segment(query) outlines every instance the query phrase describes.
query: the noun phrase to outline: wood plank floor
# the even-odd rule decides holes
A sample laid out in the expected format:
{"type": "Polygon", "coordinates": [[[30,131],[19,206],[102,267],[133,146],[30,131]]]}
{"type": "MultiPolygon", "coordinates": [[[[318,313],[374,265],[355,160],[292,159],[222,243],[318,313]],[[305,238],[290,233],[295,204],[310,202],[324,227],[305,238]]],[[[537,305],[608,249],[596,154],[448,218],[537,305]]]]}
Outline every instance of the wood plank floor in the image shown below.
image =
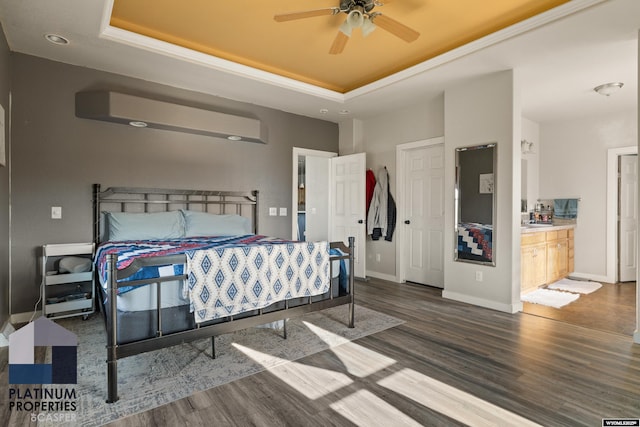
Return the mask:
{"type": "Polygon", "coordinates": [[[528,420],[546,426],[600,426],[604,417],[640,417],[640,345],[633,344],[630,336],[587,328],[530,314],[508,314],[442,299],[440,290],[418,285],[389,283],[374,279],[356,284],[358,304],[399,317],[407,321],[402,325],[302,359],[273,371],[266,371],[115,422],[113,426],[172,426],[177,425],[206,426],[391,425],[424,425],[433,426],[490,425],[492,416],[504,420],[494,425],[526,425],[528,420]]]}
{"type": "Polygon", "coordinates": [[[586,327],[611,332],[632,336],[636,328],[636,282],[627,282],[625,283],[603,283],[601,288],[590,294],[581,294],[579,299],[572,303],[559,309],[551,307],[528,303],[523,303],[523,312],[586,327]]]}

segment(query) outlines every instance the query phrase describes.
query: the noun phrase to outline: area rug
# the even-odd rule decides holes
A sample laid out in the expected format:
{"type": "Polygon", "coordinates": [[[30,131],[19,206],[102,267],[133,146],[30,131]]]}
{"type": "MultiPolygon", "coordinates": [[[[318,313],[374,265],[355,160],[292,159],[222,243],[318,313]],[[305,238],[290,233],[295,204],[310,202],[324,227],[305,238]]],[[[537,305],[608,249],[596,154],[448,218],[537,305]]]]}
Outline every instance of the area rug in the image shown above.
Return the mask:
{"type": "Polygon", "coordinates": [[[546,288],[551,289],[566,291],[576,293],[585,294],[589,294],[601,288],[602,284],[595,282],[587,281],[575,280],[564,278],[552,284],[546,288]]]}
{"type": "Polygon", "coordinates": [[[580,295],[575,293],[565,292],[547,289],[539,289],[521,296],[521,301],[526,302],[548,306],[556,308],[560,308],[578,299],[580,295]]]}
{"type": "MultiPolygon", "coordinates": [[[[216,359],[211,359],[211,340],[207,339],[118,360],[118,391],[120,400],[112,404],[106,404],[106,335],[102,318],[96,315],[85,321],[79,318],[61,319],[57,323],[75,333],[78,338],[78,382],[75,387],[77,396],[76,425],[89,426],[101,425],[129,415],[145,411],[188,396],[197,391],[206,390],[304,357],[339,345],[405,323],[400,319],[359,306],[355,306],[355,329],[347,328],[348,307],[341,306],[289,320],[287,324],[288,339],[283,339],[281,330],[252,328],[216,337],[216,359]],[[263,355],[260,360],[255,360],[255,355],[247,356],[247,348],[263,355]]],[[[56,425],[49,422],[40,425],[56,425]]]]}

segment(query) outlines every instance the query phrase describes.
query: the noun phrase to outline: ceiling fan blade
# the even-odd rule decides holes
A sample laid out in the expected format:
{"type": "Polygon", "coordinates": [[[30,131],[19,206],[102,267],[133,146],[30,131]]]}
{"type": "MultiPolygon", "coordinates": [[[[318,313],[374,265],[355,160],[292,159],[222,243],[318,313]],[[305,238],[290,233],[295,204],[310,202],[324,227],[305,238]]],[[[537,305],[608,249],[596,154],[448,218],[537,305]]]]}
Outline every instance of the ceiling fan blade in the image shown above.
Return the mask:
{"type": "Polygon", "coordinates": [[[282,22],[312,17],[330,15],[334,15],[340,12],[340,8],[336,7],[328,8],[310,10],[306,11],[286,13],[278,14],[274,16],[274,20],[278,22],[282,22]]]}
{"type": "Polygon", "coordinates": [[[407,42],[412,42],[416,40],[420,35],[420,33],[401,23],[387,16],[380,13],[376,13],[371,15],[370,20],[376,25],[398,37],[407,42]]]}
{"type": "Polygon", "coordinates": [[[329,51],[330,54],[338,54],[342,53],[349,39],[349,38],[346,34],[339,30],[329,51]]]}

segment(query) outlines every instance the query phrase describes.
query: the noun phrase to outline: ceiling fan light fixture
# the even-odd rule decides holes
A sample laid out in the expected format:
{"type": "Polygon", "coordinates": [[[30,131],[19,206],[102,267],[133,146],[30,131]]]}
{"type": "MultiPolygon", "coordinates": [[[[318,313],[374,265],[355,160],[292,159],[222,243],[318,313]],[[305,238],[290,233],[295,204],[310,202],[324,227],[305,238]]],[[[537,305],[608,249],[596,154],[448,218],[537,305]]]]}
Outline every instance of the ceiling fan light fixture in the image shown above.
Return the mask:
{"type": "Polygon", "coordinates": [[[339,29],[339,31],[343,33],[347,36],[350,37],[352,32],[352,27],[347,18],[341,25],[339,29]]]}
{"type": "Polygon", "coordinates": [[[356,8],[349,12],[346,22],[348,22],[351,27],[353,28],[357,28],[362,26],[364,21],[364,15],[362,11],[358,8],[356,8]]]}
{"type": "Polygon", "coordinates": [[[376,25],[369,19],[365,18],[361,28],[362,33],[364,37],[366,37],[370,34],[376,29],[376,25]]]}

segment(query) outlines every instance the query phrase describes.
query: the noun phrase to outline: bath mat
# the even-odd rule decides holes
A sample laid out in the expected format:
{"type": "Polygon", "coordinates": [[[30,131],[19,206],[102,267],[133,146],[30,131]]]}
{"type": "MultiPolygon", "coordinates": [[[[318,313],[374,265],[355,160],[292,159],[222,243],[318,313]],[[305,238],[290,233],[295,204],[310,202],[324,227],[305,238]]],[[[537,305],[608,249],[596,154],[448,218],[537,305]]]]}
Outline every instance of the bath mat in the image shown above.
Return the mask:
{"type": "Polygon", "coordinates": [[[548,306],[556,308],[560,308],[577,300],[580,295],[573,293],[547,289],[539,289],[524,295],[520,297],[522,301],[537,304],[548,306]]]}
{"type": "Polygon", "coordinates": [[[594,292],[602,287],[601,283],[588,281],[575,280],[564,278],[548,286],[547,288],[557,290],[583,294],[588,294],[594,292]]]}

